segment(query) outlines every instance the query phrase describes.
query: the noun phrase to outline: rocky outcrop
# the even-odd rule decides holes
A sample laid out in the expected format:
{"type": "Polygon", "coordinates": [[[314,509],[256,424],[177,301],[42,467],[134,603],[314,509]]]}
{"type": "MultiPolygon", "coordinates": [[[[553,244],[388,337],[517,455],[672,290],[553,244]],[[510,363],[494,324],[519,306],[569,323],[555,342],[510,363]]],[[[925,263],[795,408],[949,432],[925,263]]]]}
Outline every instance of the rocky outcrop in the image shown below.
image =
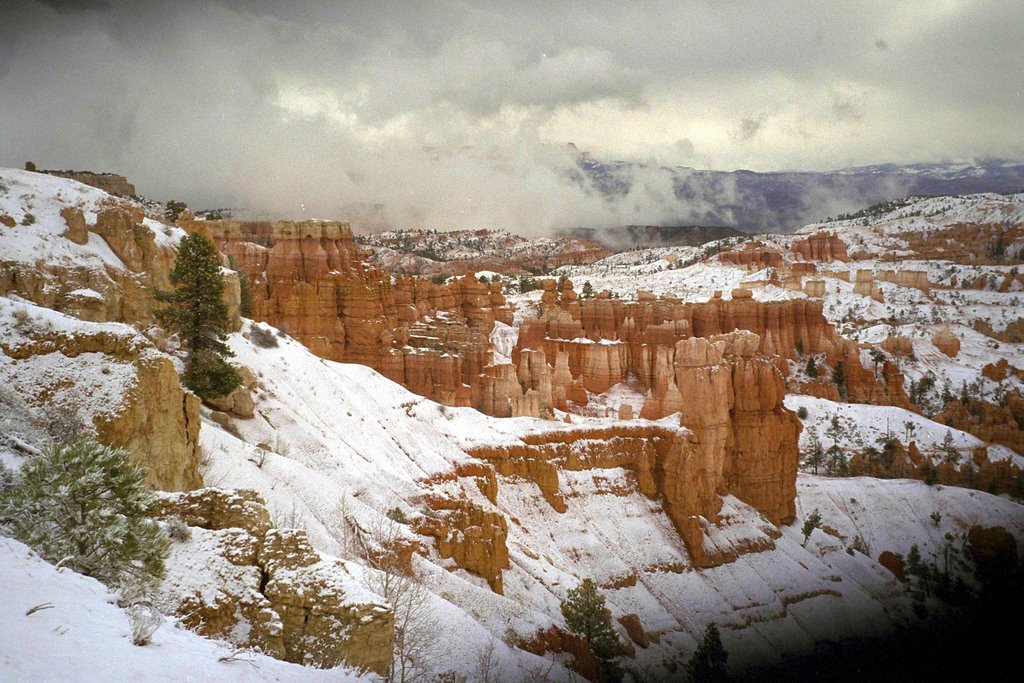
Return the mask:
{"type": "Polygon", "coordinates": [[[125,176],[111,173],[98,173],[86,171],[75,171],[45,170],[41,172],[46,174],[69,179],[100,189],[110,194],[125,197],[131,197],[136,195],[136,190],[133,184],[129,183],[125,176]]]}
{"type": "Polygon", "coordinates": [[[906,446],[897,439],[886,446],[880,457],[869,458],[865,453],[853,453],[848,462],[850,476],[869,476],[887,478],[906,478],[944,485],[975,489],[999,495],[1013,494],[1019,487],[1023,477],[1022,470],[1009,458],[990,460],[988,448],[979,447],[957,464],[946,461],[942,453],[922,453],[914,440],[906,446]]]}
{"type": "MultiPolygon", "coordinates": [[[[0,334],[0,352],[8,361],[0,366],[0,378],[41,413],[58,416],[71,432],[83,427],[94,433],[101,443],[126,449],[133,459],[149,468],[146,483],[153,488],[167,490],[187,490],[203,485],[199,470],[199,399],[181,387],[176,369],[170,358],[158,352],[142,337],[121,326],[76,322],[66,329],[47,328],[39,321],[17,335],[0,334]]],[[[33,308],[24,307],[26,319],[31,320],[33,308]]]]}
{"type": "Polygon", "coordinates": [[[823,231],[807,236],[806,238],[794,240],[791,246],[791,252],[806,261],[819,261],[829,263],[836,261],[846,262],[850,260],[845,242],[833,233],[823,231]]]}
{"type": "Polygon", "coordinates": [[[966,403],[956,400],[949,401],[944,408],[934,419],[938,422],[974,435],[986,442],[1004,445],[1019,453],[1024,452],[1024,431],[1020,427],[1019,417],[1024,414],[1024,399],[1015,391],[1009,391],[1003,404],[993,403],[974,398],[969,399],[966,403]]]}
{"type": "Polygon", "coordinates": [[[1002,381],[1012,374],[1020,378],[1024,378],[1024,371],[1010,364],[1005,358],[1001,358],[998,362],[986,364],[982,369],[981,375],[993,381],[998,382],[1002,381]]]}
{"type": "Polygon", "coordinates": [[[961,344],[959,339],[948,328],[939,331],[932,336],[932,344],[947,356],[951,358],[955,358],[959,352],[961,344]]]}
{"type": "MultiPolygon", "coordinates": [[[[944,226],[931,226],[925,231],[904,231],[900,233],[900,238],[909,250],[915,253],[915,258],[919,260],[948,260],[956,263],[985,265],[996,263],[993,259],[992,246],[999,242],[1005,245],[1010,245],[1024,237],[1024,227],[1009,221],[992,223],[979,222],[944,226]]],[[[889,252],[882,254],[881,259],[891,261],[899,261],[905,258],[902,254],[889,252]]],[[[1011,259],[1004,254],[999,264],[1020,264],[1020,259],[1011,259]]]]}
{"type": "Polygon", "coordinates": [[[1024,317],[1019,317],[1015,320],[1008,322],[1002,330],[996,330],[986,321],[978,319],[973,322],[973,329],[1001,342],[1012,343],[1024,343],[1024,317]]]}
{"type": "Polygon", "coordinates": [[[230,393],[224,396],[207,400],[208,404],[216,410],[226,413],[231,416],[246,419],[253,418],[255,405],[252,395],[257,383],[257,378],[250,369],[239,366],[238,371],[242,383],[230,393]]]}
{"type": "Polygon", "coordinates": [[[535,482],[542,497],[558,512],[569,506],[559,488],[559,471],[622,467],[634,472],[637,488],[642,494],[661,501],[697,566],[709,566],[730,560],[731,549],[710,550],[705,543],[705,524],[715,524],[722,506],[722,496],[730,493],[757,510],[774,523],[786,523],[795,517],[797,447],[800,425],[794,414],[782,407],[786,383],[772,361],[758,353],[759,339],[753,333],[737,332],[708,339],[692,338],[678,342],[671,356],[663,354],[664,369],[657,374],[669,378],[648,398],[644,411],[662,413],[670,400],[685,430],[653,425],[562,431],[524,437],[521,445],[475,448],[469,453],[491,463],[499,476],[525,477],[535,482]]]}
{"type": "Polygon", "coordinates": [[[163,601],[185,626],[205,636],[227,640],[239,647],[255,647],[272,657],[326,669],[343,665],[384,675],[390,665],[394,632],[394,616],[383,600],[362,587],[343,562],[322,556],[311,547],[304,530],[272,528],[262,500],[254,491],[203,489],[184,494],[163,496],[157,504],[156,515],[161,518],[179,517],[192,529],[190,539],[174,544],[161,592],[163,601]]]}
{"type": "Polygon", "coordinates": [[[509,567],[509,556],[506,544],[507,530],[506,520],[500,513],[489,511],[467,502],[455,502],[445,499],[431,498],[427,501],[435,511],[442,510],[446,512],[442,515],[417,518],[414,529],[417,533],[434,538],[437,551],[443,559],[452,559],[459,567],[484,578],[494,593],[503,594],[502,570],[509,567]]]}
{"type": "Polygon", "coordinates": [[[140,208],[128,203],[111,200],[97,213],[94,225],[87,225],[82,210],[66,206],[60,213],[68,227],[63,237],[80,245],[87,243],[89,233],[101,236],[124,267],[106,261],[102,268],[79,267],[63,261],[41,259],[31,265],[0,259],[0,294],[16,294],[41,306],[94,322],[123,322],[144,328],[152,324],[157,305],[152,295],[153,288],[168,288],[176,252],[169,240],[158,241],[152,228],[142,222],[145,218],[140,208]]]}
{"type": "Polygon", "coordinates": [[[783,263],[783,254],[776,249],[765,246],[761,243],[754,241],[748,243],[741,249],[720,252],[717,257],[721,263],[738,266],[752,272],[767,268],[779,268],[783,263]]]}

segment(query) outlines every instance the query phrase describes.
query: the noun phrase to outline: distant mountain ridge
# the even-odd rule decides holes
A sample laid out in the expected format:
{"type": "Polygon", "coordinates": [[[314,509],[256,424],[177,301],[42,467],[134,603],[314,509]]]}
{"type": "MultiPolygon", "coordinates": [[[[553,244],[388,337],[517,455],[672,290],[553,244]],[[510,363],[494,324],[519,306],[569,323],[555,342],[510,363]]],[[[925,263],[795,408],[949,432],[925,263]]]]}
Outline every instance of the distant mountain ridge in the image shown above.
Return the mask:
{"type": "Polygon", "coordinates": [[[635,247],[651,248],[655,247],[700,246],[706,243],[729,237],[739,236],[746,234],[729,226],[711,226],[691,225],[669,226],[641,225],[631,225],[619,227],[601,229],[587,228],[573,228],[562,233],[568,236],[593,241],[614,251],[619,251],[635,247]]]}
{"type": "MultiPolygon", "coordinates": [[[[791,232],[805,225],[845,213],[851,213],[875,204],[912,195],[957,195],[989,192],[1004,193],[1024,191],[1024,162],[993,160],[969,164],[884,164],[820,172],[792,172],[716,171],[619,161],[602,161],[585,152],[576,152],[576,165],[567,171],[568,178],[588,191],[598,193],[610,203],[659,202],[660,213],[674,217],[661,223],[671,225],[729,226],[745,233],[791,232]],[[647,193],[645,188],[671,186],[671,195],[666,199],[663,193],[647,193]]],[[[591,239],[603,241],[596,233],[591,239]]]]}

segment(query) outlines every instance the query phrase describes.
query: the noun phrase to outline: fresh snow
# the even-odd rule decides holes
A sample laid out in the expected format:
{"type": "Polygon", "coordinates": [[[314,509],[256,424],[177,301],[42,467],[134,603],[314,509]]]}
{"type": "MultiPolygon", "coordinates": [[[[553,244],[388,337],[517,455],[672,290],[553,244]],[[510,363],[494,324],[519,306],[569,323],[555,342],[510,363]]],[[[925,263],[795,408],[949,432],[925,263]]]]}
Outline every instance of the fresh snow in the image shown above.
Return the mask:
{"type": "Polygon", "coordinates": [[[84,682],[129,681],[336,681],[379,680],[375,675],[360,676],[343,668],[323,671],[281,661],[252,652],[241,652],[228,644],[203,638],[166,620],[154,634],[150,645],[133,646],[128,615],[116,605],[116,598],[100,582],[67,570],[58,570],[18,541],[0,536],[0,679],[12,681],[84,682]]]}

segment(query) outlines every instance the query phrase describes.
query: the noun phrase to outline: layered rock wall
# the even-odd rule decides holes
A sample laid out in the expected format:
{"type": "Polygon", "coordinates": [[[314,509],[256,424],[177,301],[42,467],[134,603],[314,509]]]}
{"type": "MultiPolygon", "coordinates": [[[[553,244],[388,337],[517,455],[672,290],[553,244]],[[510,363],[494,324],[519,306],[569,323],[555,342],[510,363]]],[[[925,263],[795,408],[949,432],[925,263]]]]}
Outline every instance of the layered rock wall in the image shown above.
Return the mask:
{"type": "Polygon", "coordinates": [[[620,467],[633,471],[639,492],[662,503],[698,567],[729,561],[729,552],[710,553],[705,546],[705,523],[715,524],[725,494],[731,494],[750,505],[774,523],[785,523],[795,518],[796,474],[800,422],[782,404],[786,383],[771,360],[758,353],[759,339],[752,333],[736,332],[708,339],[691,338],[678,342],[662,373],[670,377],[660,394],[650,393],[644,411],[662,413],[664,401],[674,392],[684,398],[676,407],[682,429],[653,424],[554,432],[527,436],[518,445],[476,448],[469,453],[491,463],[500,476],[524,477],[536,483],[543,498],[557,511],[564,511],[569,504],[560,491],[558,472],[620,467]]]}

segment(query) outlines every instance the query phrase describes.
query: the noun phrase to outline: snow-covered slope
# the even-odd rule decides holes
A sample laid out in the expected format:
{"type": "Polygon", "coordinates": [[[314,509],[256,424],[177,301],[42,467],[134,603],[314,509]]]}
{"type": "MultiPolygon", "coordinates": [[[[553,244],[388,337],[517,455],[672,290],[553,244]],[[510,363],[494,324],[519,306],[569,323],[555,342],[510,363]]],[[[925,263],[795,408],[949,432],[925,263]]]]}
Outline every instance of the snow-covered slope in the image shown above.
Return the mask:
{"type": "MultiPolygon", "coordinates": [[[[8,216],[16,224],[10,227],[0,221],[0,262],[11,261],[30,265],[42,260],[50,267],[101,270],[107,266],[125,271],[126,267],[102,237],[89,231],[87,243],[81,245],[61,236],[67,231],[67,225],[60,212],[71,207],[81,210],[87,227],[95,226],[98,214],[106,207],[116,205],[141,207],[130,200],[114,197],[101,190],[73,180],[33,172],[0,168],[0,216],[8,216]]],[[[146,217],[142,223],[151,230],[157,246],[174,246],[184,234],[182,230],[164,225],[146,217]]]]}
{"type": "Polygon", "coordinates": [[[361,676],[343,669],[317,670],[273,659],[253,652],[239,652],[229,645],[205,639],[166,620],[156,631],[149,645],[134,646],[127,613],[116,606],[116,598],[101,583],[68,570],[58,570],[19,542],[0,536],[0,681],[88,682],[127,681],[338,681],[377,680],[376,676],[361,676]]]}
{"type": "MultiPolygon", "coordinates": [[[[317,546],[342,556],[348,551],[337,526],[340,515],[355,516],[367,523],[397,505],[412,519],[423,513],[422,496],[442,491],[506,516],[511,567],[504,572],[504,596],[490,592],[482,580],[431,552],[415,566],[447,610],[443,632],[460,637],[460,646],[443,655],[457,660],[512,631],[522,637],[560,621],[557,602],[582,578],[591,577],[604,587],[613,615],[638,614],[645,629],[661,641],[637,652],[638,665],[658,672],[667,660],[692,651],[706,623],[719,623],[736,667],[769,662],[784,654],[808,651],[816,641],[877,633],[911,619],[909,595],[876,560],[882,550],[907,554],[910,544],[929,545],[932,533],[918,524],[934,510],[945,511],[951,529],[961,534],[973,524],[1003,525],[1024,539],[1024,507],[983,493],[945,487],[938,491],[914,482],[863,479],[835,480],[801,476],[798,506],[803,516],[815,507],[846,540],[816,534],[805,545],[798,522],[784,529],[773,550],[741,555],[737,561],[713,569],[691,570],[686,550],[660,505],[638,494],[630,472],[619,468],[560,473],[560,492],[568,502],[568,510],[560,514],[543,501],[534,483],[500,476],[497,503],[493,507],[474,485],[455,480],[438,489],[425,483],[468,459],[463,449],[484,443],[507,443],[533,431],[578,428],[589,420],[577,417],[574,426],[533,420],[488,418],[470,409],[442,407],[408,392],[365,367],[322,361],[288,338],[279,338],[278,348],[258,348],[246,340],[244,331],[230,340],[238,360],[260,376],[255,420],[235,421],[228,428],[243,437],[245,444],[213,422],[204,422],[203,441],[210,458],[206,481],[216,485],[256,488],[267,497],[275,516],[306,528],[317,546]],[[871,556],[846,553],[854,538],[849,529],[871,542],[871,556]],[[919,515],[894,521],[882,511],[894,507],[919,509],[919,515]],[[262,442],[268,454],[251,445],[262,442]]],[[[731,535],[756,539],[769,525],[757,512],[732,497],[722,512],[726,523],[711,541],[727,543],[731,535]]]]}

